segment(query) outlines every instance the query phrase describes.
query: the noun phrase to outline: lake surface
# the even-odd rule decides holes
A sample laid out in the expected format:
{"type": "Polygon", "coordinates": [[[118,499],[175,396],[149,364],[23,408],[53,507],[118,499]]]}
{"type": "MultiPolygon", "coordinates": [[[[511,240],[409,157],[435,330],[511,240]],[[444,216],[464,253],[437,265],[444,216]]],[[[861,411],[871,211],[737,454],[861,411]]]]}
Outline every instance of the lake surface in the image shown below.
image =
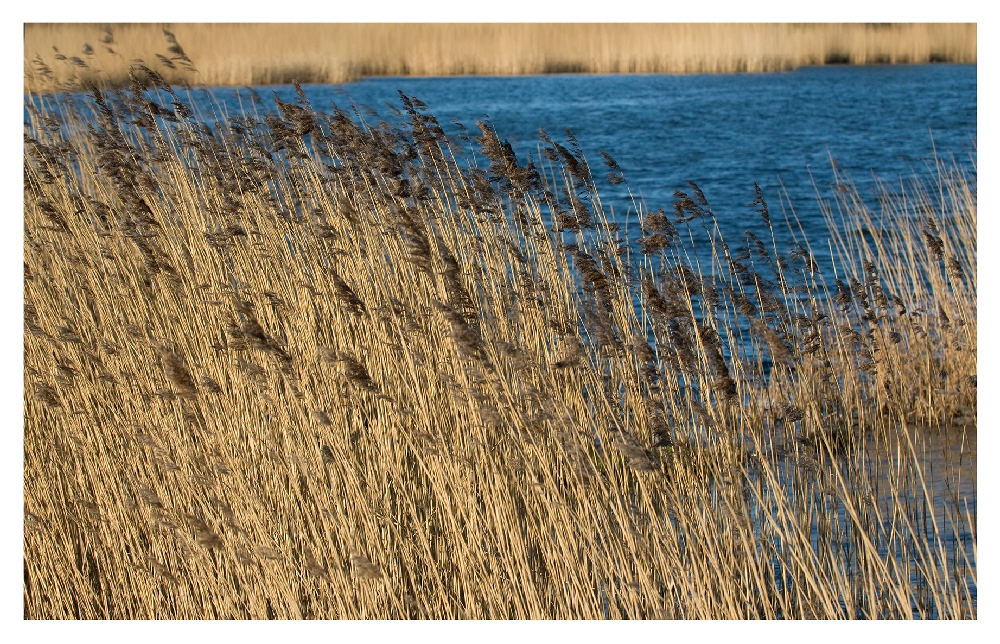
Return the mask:
{"type": "MultiPolygon", "coordinates": [[[[522,163],[531,155],[537,161],[538,129],[543,128],[557,141],[565,142],[565,128],[571,129],[586,154],[605,205],[613,206],[620,222],[630,206],[624,184],[615,187],[601,178],[605,173],[599,149],[617,159],[634,194],[645,201],[645,208],[671,210],[674,189],[689,190],[685,180],[696,181],[711,203],[726,237],[736,240],[747,227],[760,232],[760,220],[746,204],[754,199],[753,182],[759,183],[775,217],[780,217],[780,185],[784,186],[816,252],[825,247],[826,228],[816,204],[814,182],[825,196],[831,196],[831,157],[851,176],[865,197],[874,197],[873,172],[889,182],[927,173],[935,147],[939,157],[974,163],[977,134],[977,66],[939,64],[905,66],[828,66],[765,74],[667,75],[556,75],[517,77],[373,78],[342,85],[306,85],[303,89],[315,108],[329,111],[335,103],[350,114],[352,101],[368,122],[399,120],[385,102],[401,108],[397,89],[423,100],[450,136],[461,134],[453,118],[478,135],[475,121],[489,119],[501,137],[509,139],[522,163]]],[[[239,111],[238,90],[249,107],[247,89],[213,88],[214,97],[230,110],[239,111]]],[[[296,98],[291,85],[254,88],[272,108],[274,94],[289,102],[296,98]]]]}

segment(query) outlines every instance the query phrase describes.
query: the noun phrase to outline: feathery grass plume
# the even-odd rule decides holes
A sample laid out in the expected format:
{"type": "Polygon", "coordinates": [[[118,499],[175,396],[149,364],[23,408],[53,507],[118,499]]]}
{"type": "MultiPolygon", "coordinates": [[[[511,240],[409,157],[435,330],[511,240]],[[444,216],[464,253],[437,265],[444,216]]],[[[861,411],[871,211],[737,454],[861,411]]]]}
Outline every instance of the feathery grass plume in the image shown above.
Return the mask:
{"type": "Polygon", "coordinates": [[[654,239],[663,240],[656,242],[665,248],[670,246],[674,238],[678,237],[678,232],[663,210],[659,209],[656,213],[647,213],[642,220],[642,225],[645,230],[652,234],[647,236],[654,239]]]}
{"type": "MultiPolygon", "coordinates": [[[[623,239],[601,200],[577,140],[558,145],[542,132],[543,169],[522,163],[505,137],[485,120],[481,143],[447,138],[425,104],[407,95],[387,124],[362,105],[326,113],[312,106],[305,84],[277,107],[246,90],[217,117],[207,91],[163,86],[187,71],[178,51],[150,67],[137,62],[121,90],[96,89],[73,99],[27,93],[24,132],[24,612],[29,618],[397,618],[584,619],[628,618],[773,619],[795,616],[887,618],[975,618],[976,176],[942,166],[936,190],[884,188],[879,221],[838,168],[833,202],[822,201],[838,285],[801,241],[783,254],[752,229],[731,248],[718,230],[708,199],[693,181],[675,195],[673,214],[643,211],[641,238],[623,239]],[[343,572],[329,566],[354,548],[377,542],[394,560],[391,573],[354,551],[343,572]],[[341,574],[393,583],[351,587],[341,574]]],[[[103,50],[83,68],[66,56],[59,66],[83,76],[98,69],[103,50]]],[[[118,26],[107,42],[123,48],[130,29],[118,26]]]]}
{"type": "Polygon", "coordinates": [[[771,224],[768,207],[764,199],[763,194],[758,184],[754,181],[754,189],[756,197],[753,201],[748,204],[749,207],[758,206],[754,211],[759,213],[764,223],[770,230],[771,224]]]}
{"type": "Polygon", "coordinates": [[[939,302],[938,307],[938,315],[939,325],[941,329],[945,330],[949,330],[951,327],[951,323],[950,319],[945,310],[943,306],[939,302]]]}
{"type": "Polygon", "coordinates": [[[182,64],[187,69],[191,71],[197,71],[194,67],[192,62],[187,56],[177,41],[173,33],[164,28],[162,31],[165,38],[170,45],[167,51],[172,55],[171,59],[182,64]]]}
{"type": "Polygon", "coordinates": [[[350,561],[352,568],[352,572],[355,578],[366,579],[379,579],[383,578],[383,574],[379,567],[373,563],[366,557],[358,553],[352,553],[350,556],[350,561]]]}
{"type": "Polygon", "coordinates": [[[280,552],[268,546],[258,546],[253,550],[257,555],[264,559],[272,561],[281,561],[282,557],[280,552]]]}
{"type": "Polygon", "coordinates": [[[583,345],[578,337],[572,334],[564,334],[559,337],[558,354],[558,359],[553,364],[554,368],[561,369],[577,366],[587,358],[583,345]]]}
{"type": "Polygon", "coordinates": [[[210,393],[214,394],[218,394],[222,392],[222,388],[216,380],[210,376],[202,376],[199,383],[201,387],[210,393]]]}
{"type": "MultiPolygon", "coordinates": [[[[27,303],[24,306],[24,314],[23,314],[25,326],[32,335],[44,337],[48,337],[48,335],[40,325],[37,310],[35,306],[27,303]]],[[[30,272],[26,270],[25,272],[27,276],[30,272]]]]}
{"type": "Polygon", "coordinates": [[[356,295],[354,291],[331,266],[327,270],[333,281],[335,295],[347,310],[354,315],[360,315],[364,313],[366,308],[362,300],[356,295]]]}
{"type": "Polygon", "coordinates": [[[933,217],[927,217],[925,226],[921,231],[924,237],[927,248],[935,260],[942,260],[944,257],[944,243],[942,239],[939,235],[939,231],[933,217]]]}
{"type": "Polygon", "coordinates": [[[68,387],[72,385],[74,379],[78,372],[75,368],[63,362],[56,362],[56,374],[55,378],[58,384],[64,387],[68,387]]]}
{"type": "Polygon", "coordinates": [[[343,351],[338,351],[333,358],[341,367],[344,376],[350,384],[374,395],[379,396],[383,396],[381,390],[372,378],[368,371],[355,357],[348,353],[343,351]]]}
{"type": "Polygon", "coordinates": [[[604,160],[604,165],[608,167],[611,171],[607,175],[607,180],[613,185],[617,185],[625,181],[624,175],[619,165],[609,154],[602,150],[599,150],[604,160]]]}
{"type": "Polygon", "coordinates": [[[422,272],[430,273],[432,257],[428,240],[423,226],[404,209],[397,211],[400,230],[403,234],[403,240],[407,252],[406,259],[422,272]]]}
{"type": "Polygon", "coordinates": [[[211,529],[205,521],[192,514],[184,514],[185,518],[195,533],[195,539],[198,544],[208,549],[217,549],[222,547],[223,543],[221,538],[216,532],[211,529]]]}
{"type": "Polygon", "coordinates": [[[848,310],[853,302],[853,294],[850,288],[841,280],[837,279],[835,283],[837,290],[837,294],[834,299],[835,303],[841,306],[841,310],[845,311],[848,310]]]}
{"type": "Polygon", "coordinates": [[[684,192],[676,189],[673,194],[676,198],[673,204],[675,215],[675,224],[687,223],[696,219],[703,217],[706,213],[701,204],[693,200],[684,192]]]}
{"type": "Polygon", "coordinates": [[[454,341],[460,355],[466,358],[477,360],[486,360],[482,339],[476,329],[469,325],[459,313],[444,303],[434,300],[431,305],[440,312],[449,326],[448,336],[454,341]]]}
{"type": "Polygon", "coordinates": [[[470,293],[463,282],[461,268],[456,258],[448,248],[444,240],[439,238],[436,245],[438,255],[444,265],[444,269],[441,273],[444,279],[445,287],[448,297],[448,302],[468,319],[475,319],[478,311],[470,293]]]}
{"type": "Polygon", "coordinates": [[[330,580],[330,576],[326,568],[318,562],[310,549],[307,546],[304,555],[307,570],[310,576],[329,582],[330,580]]]}
{"type": "Polygon", "coordinates": [[[153,490],[149,488],[144,487],[139,489],[138,496],[146,505],[156,509],[164,509],[163,503],[157,493],[153,490]]]}
{"type": "Polygon", "coordinates": [[[632,339],[632,346],[633,354],[640,365],[640,369],[643,370],[644,375],[648,377],[647,370],[655,373],[656,356],[647,339],[639,335],[634,335],[632,339]]]}
{"type": "Polygon", "coordinates": [[[157,349],[163,369],[168,381],[175,390],[177,394],[183,397],[193,398],[197,393],[197,387],[182,358],[165,345],[157,345],[157,349]]]}
{"type": "Polygon", "coordinates": [[[613,435],[612,444],[627,458],[629,467],[634,470],[639,471],[655,471],[657,468],[650,459],[646,451],[636,438],[625,432],[618,431],[613,435]]]}
{"type": "Polygon", "coordinates": [[[591,308],[585,305],[581,310],[584,325],[591,337],[596,338],[601,348],[607,351],[616,352],[621,349],[623,345],[614,327],[607,310],[600,308],[591,308]]]}
{"type": "Polygon", "coordinates": [[[768,347],[772,360],[775,365],[790,365],[792,362],[792,356],[786,343],[779,334],[768,326],[755,319],[751,321],[752,327],[757,334],[764,339],[768,347]]]}
{"type": "Polygon", "coordinates": [[[658,318],[661,322],[665,322],[674,316],[674,309],[670,302],[664,297],[656,286],[648,272],[643,277],[642,284],[643,294],[645,298],[646,305],[654,316],[658,318]]]}
{"type": "Polygon", "coordinates": [[[781,414],[783,419],[787,422],[792,423],[797,422],[805,418],[805,413],[801,408],[795,405],[786,402],[781,404],[781,414]]]}
{"type": "Polygon", "coordinates": [[[178,578],[170,571],[169,567],[153,558],[150,557],[146,560],[153,569],[155,573],[170,583],[170,584],[175,586],[179,584],[178,578]]]}
{"type": "Polygon", "coordinates": [[[278,343],[274,338],[265,332],[256,315],[253,304],[246,300],[237,300],[235,304],[236,309],[243,319],[238,331],[238,339],[245,340],[249,347],[262,351],[274,354],[282,363],[286,371],[291,363],[291,357],[278,343]]]}
{"type": "Polygon", "coordinates": [[[964,281],[965,275],[964,271],[958,259],[953,256],[948,259],[947,266],[948,274],[952,281],[953,285],[962,285],[964,281]]]}
{"type": "Polygon", "coordinates": [[[58,408],[62,406],[54,388],[43,382],[39,382],[35,384],[35,390],[33,396],[35,399],[40,401],[52,408],[58,408]]]}
{"type": "Polygon", "coordinates": [[[706,357],[712,369],[712,387],[721,401],[730,402],[736,400],[738,393],[737,385],[730,372],[722,351],[722,339],[716,329],[708,325],[702,325],[699,334],[706,353],[706,357]]]}
{"type": "Polygon", "coordinates": [[[68,233],[70,231],[69,226],[64,216],[50,203],[46,201],[39,201],[36,205],[39,210],[53,225],[55,230],[68,233]]]}

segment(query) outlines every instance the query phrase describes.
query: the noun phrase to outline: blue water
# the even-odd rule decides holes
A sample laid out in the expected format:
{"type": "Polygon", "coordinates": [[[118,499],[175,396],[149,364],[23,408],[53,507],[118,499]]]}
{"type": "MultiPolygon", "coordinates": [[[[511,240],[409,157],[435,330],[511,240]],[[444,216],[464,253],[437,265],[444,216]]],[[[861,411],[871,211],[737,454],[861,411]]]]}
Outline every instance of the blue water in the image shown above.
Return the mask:
{"type": "MultiPolygon", "coordinates": [[[[385,102],[401,107],[397,89],[424,101],[451,137],[460,134],[453,118],[478,135],[474,121],[488,118],[502,138],[509,138],[522,164],[530,155],[538,161],[538,128],[565,144],[564,129],[571,129],[587,156],[605,205],[613,206],[620,222],[631,204],[623,185],[614,186],[600,178],[606,174],[598,149],[617,159],[633,192],[650,209],[671,212],[674,189],[689,190],[685,180],[694,180],[706,194],[727,237],[737,238],[748,227],[760,232],[760,220],[746,204],[754,199],[753,182],[757,181],[779,222],[782,183],[815,249],[825,246],[825,229],[816,201],[813,180],[826,197],[832,194],[831,158],[850,175],[865,197],[874,198],[873,172],[889,182],[926,173],[932,155],[973,163],[977,136],[977,66],[938,64],[905,66],[828,66],[765,74],[660,75],[560,75],[513,77],[377,78],[341,85],[306,85],[303,89],[315,108],[329,111],[335,103],[350,114],[352,101],[369,123],[400,121],[385,102]]],[[[254,88],[273,107],[273,93],[290,102],[295,96],[291,85],[254,88]]],[[[212,93],[229,109],[237,110],[236,88],[215,88],[212,93]]],[[[247,89],[242,90],[245,105],[249,105],[247,89]]]]}

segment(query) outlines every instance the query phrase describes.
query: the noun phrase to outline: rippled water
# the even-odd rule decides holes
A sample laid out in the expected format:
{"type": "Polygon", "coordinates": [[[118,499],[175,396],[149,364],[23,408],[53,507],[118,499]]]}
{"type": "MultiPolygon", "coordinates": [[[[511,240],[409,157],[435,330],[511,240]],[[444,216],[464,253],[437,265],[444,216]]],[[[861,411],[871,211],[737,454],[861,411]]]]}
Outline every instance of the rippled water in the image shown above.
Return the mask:
{"type": "MultiPolygon", "coordinates": [[[[740,235],[752,217],[753,181],[759,183],[776,212],[782,183],[815,248],[825,246],[825,227],[815,200],[814,182],[829,195],[831,157],[849,173],[866,197],[873,193],[872,171],[889,181],[924,173],[935,149],[940,157],[969,161],[974,158],[977,133],[977,69],[976,65],[930,65],[853,67],[825,66],[780,73],[700,75],[560,75],[517,77],[377,78],[341,85],[304,85],[304,90],[316,109],[330,110],[334,102],[348,112],[353,101],[366,121],[397,120],[385,102],[400,106],[397,90],[424,100],[450,136],[461,133],[452,118],[476,132],[475,121],[488,118],[501,136],[509,139],[522,162],[530,155],[536,159],[539,127],[558,140],[569,127],[586,153],[596,176],[604,170],[598,150],[606,151],[619,162],[634,193],[651,209],[671,209],[674,189],[686,189],[689,178],[700,185],[718,215],[725,234],[740,235]]],[[[604,203],[613,206],[620,221],[630,205],[624,187],[597,180],[604,203]]],[[[212,91],[226,109],[238,110],[237,90],[249,106],[247,89],[217,88],[212,91]]],[[[273,107],[273,93],[290,102],[295,96],[291,85],[254,88],[273,107]]]]}

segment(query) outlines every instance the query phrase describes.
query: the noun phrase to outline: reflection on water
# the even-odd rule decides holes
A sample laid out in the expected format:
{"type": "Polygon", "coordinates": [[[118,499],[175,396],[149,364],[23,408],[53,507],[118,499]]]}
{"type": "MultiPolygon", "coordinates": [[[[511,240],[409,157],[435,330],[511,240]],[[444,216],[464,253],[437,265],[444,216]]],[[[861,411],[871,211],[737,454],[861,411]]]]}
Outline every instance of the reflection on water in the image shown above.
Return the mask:
{"type": "MultiPolygon", "coordinates": [[[[977,429],[974,423],[965,422],[939,428],[911,426],[888,435],[865,431],[863,443],[850,447],[853,458],[833,447],[835,467],[820,463],[820,439],[792,438],[776,445],[780,455],[782,487],[800,514],[811,517],[811,544],[816,553],[830,552],[845,565],[849,574],[863,580],[863,553],[856,552],[860,542],[854,530],[864,532],[881,559],[896,568],[900,579],[908,579],[917,592],[911,597],[913,617],[937,618],[939,608],[925,591],[933,576],[951,580],[953,588],[968,592],[971,608],[976,611],[977,593],[977,429]]],[[[776,578],[783,579],[782,561],[774,561],[776,578]]]]}
{"type": "MultiPolygon", "coordinates": [[[[977,512],[977,425],[964,423],[940,428],[910,428],[912,448],[921,472],[906,472],[904,446],[895,454],[879,452],[880,465],[886,474],[879,482],[897,477],[910,479],[910,489],[924,492],[908,495],[895,495],[885,492],[878,495],[880,510],[886,515],[892,515],[893,506],[901,504],[908,506],[904,514],[911,517],[916,532],[925,534],[929,549],[937,549],[941,561],[949,562],[946,570],[965,571],[964,585],[968,588],[973,610],[977,608],[976,558],[977,512]]],[[[909,561],[910,565],[919,565],[918,561],[909,561]]]]}

